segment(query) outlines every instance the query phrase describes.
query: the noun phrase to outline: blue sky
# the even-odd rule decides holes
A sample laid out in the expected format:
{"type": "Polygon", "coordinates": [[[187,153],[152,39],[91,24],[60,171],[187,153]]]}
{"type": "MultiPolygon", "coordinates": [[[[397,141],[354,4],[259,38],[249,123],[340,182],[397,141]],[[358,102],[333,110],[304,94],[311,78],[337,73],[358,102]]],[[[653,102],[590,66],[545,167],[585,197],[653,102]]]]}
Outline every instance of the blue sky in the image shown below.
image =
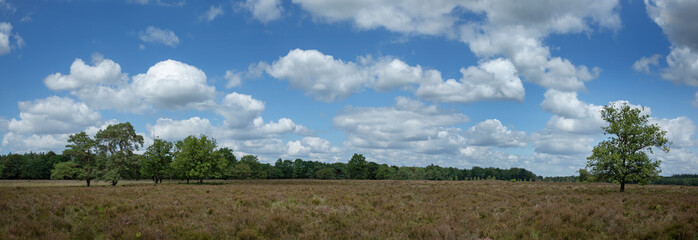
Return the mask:
{"type": "Polygon", "coordinates": [[[670,152],[653,155],[662,161],[663,175],[698,172],[695,120],[698,116],[698,22],[696,1],[535,0],[531,1],[414,1],[298,0],[196,1],[136,0],[114,1],[26,1],[0,0],[0,153],[63,150],[69,134],[84,131],[91,135],[110,124],[129,121],[146,139],[146,146],[155,138],[177,141],[191,134],[204,134],[217,138],[218,145],[233,148],[237,155],[254,153],[263,161],[299,158],[326,162],[347,161],[353,153],[362,153],[372,161],[402,166],[423,166],[431,164],[459,167],[525,167],[540,175],[570,175],[584,166],[593,146],[604,138],[599,110],[604,104],[625,102],[643,108],[651,115],[651,122],[662,126],[673,146],[670,152]]]}

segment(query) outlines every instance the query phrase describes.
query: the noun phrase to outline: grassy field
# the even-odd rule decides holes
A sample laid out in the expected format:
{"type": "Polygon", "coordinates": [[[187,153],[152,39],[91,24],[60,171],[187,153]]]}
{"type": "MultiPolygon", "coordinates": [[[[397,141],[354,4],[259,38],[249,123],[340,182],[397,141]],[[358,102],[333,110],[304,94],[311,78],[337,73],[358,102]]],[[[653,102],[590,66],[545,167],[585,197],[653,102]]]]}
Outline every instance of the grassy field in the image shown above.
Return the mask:
{"type": "Polygon", "coordinates": [[[155,186],[151,183],[129,181],[117,187],[101,186],[92,187],[58,186],[63,183],[78,185],[82,182],[34,181],[0,181],[0,239],[277,239],[407,239],[567,239],[698,239],[698,187],[674,186],[629,186],[625,193],[618,193],[617,185],[605,184],[518,182],[494,181],[358,181],[264,180],[260,181],[232,181],[201,185],[168,183],[155,186]]]}

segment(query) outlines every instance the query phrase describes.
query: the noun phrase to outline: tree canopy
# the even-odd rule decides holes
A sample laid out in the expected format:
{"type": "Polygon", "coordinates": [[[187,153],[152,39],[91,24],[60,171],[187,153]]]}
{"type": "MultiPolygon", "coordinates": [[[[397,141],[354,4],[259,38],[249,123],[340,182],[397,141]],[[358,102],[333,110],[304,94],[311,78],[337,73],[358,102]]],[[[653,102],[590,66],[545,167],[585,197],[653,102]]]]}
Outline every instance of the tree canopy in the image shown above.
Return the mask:
{"type": "Polygon", "coordinates": [[[351,179],[367,179],[368,177],[368,168],[367,163],[364,156],[361,154],[357,154],[355,153],[352,157],[347,164],[347,170],[348,174],[351,179]]]}
{"type": "Polygon", "coordinates": [[[95,140],[98,151],[105,161],[102,170],[101,178],[106,181],[110,181],[112,185],[116,185],[123,176],[129,172],[130,168],[137,168],[137,163],[136,159],[133,155],[134,150],[138,150],[139,146],[143,146],[144,138],[136,133],[132,125],[128,122],[108,126],[105,129],[99,130],[95,136],[95,140]]]}
{"type": "Polygon", "coordinates": [[[626,183],[634,183],[647,184],[658,178],[661,171],[659,160],[653,160],[649,158],[648,153],[653,154],[652,146],[666,152],[670,150],[666,136],[666,132],[660,129],[658,125],[648,123],[649,115],[641,113],[643,109],[632,107],[625,103],[619,106],[612,104],[605,106],[601,112],[602,119],[608,122],[608,126],[601,127],[610,138],[599,143],[592,151],[592,155],[588,157],[587,165],[597,180],[606,181],[614,181],[620,183],[620,192],[624,192],[626,183]]]}
{"type": "Polygon", "coordinates": [[[218,154],[213,154],[216,147],[216,140],[203,135],[199,137],[193,136],[189,136],[183,140],[175,142],[175,149],[174,160],[171,166],[179,178],[188,180],[195,179],[202,183],[204,179],[217,178],[221,178],[227,165],[226,160],[218,154]]]}
{"type": "Polygon", "coordinates": [[[155,183],[162,182],[162,179],[168,174],[170,165],[173,159],[172,149],[173,145],[172,143],[161,139],[154,139],[153,144],[147,148],[143,156],[141,163],[140,172],[144,178],[145,177],[152,178],[155,183]]]}
{"type": "Polygon", "coordinates": [[[82,170],[78,177],[81,180],[85,180],[88,188],[92,180],[98,176],[98,159],[93,152],[93,148],[96,146],[96,142],[92,139],[84,132],[69,135],[68,142],[72,144],[67,144],[63,154],[71,157],[71,159],[77,163],[82,170]]]}

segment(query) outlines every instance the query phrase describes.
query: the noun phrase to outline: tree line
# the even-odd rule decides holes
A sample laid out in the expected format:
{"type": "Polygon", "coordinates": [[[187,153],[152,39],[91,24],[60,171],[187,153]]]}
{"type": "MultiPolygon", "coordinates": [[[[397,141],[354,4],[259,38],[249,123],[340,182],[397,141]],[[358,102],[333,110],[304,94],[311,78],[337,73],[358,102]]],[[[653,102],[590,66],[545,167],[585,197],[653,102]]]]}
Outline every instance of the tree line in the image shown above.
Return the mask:
{"type": "MultiPolygon", "coordinates": [[[[580,169],[579,175],[541,177],[521,168],[504,169],[475,167],[468,169],[446,168],[434,165],[423,167],[400,167],[366,161],[369,179],[422,180],[471,180],[484,179],[538,181],[547,182],[598,182],[586,169],[580,169]]],[[[220,155],[225,158],[228,165],[219,179],[351,179],[347,174],[347,164],[339,162],[335,163],[328,163],[313,161],[306,161],[301,159],[287,160],[278,159],[274,164],[260,163],[255,156],[249,155],[243,157],[244,161],[236,160],[230,149],[218,150],[220,155]],[[242,163],[239,167],[236,163],[242,163]]],[[[71,156],[50,151],[45,153],[33,153],[0,155],[0,179],[51,179],[51,173],[57,163],[72,162],[71,156]]],[[[139,166],[126,170],[123,179],[151,179],[160,181],[164,179],[178,179],[167,168],[157,169],[154,162],[144,161],[145,154],[141,155],[135,154],[139,166]]],[[[669,176],[662,176],[651,184],[670,185],[683,185],[698,186],[698,174],[680,174],[669,176]]],[[[168,144],[164,141],[156,141],[162,144],[168,144]]],[[[61,179],[78,179],[66,177],[61,179]]]]}
{"type": "Polygon", "coordinates": [[[470,169],[462,169],[432,165],[421,167],[394,166],[367,161],[363,154],[354,154],[348,162],[327,163],[314,161],[278,159],[274,164],[261,163],[255,155],[246,155],[238,159],[230,148],[218,147],[215,139],[204,135],[192,136],[173,142],[157,139],[141,155],[134,152],[143,146],[143,137],[136,134],[131,124],[127,122],[111,125],[100,131],[92,138],[84,132],[70,135],[65,150],[61,153],[50,152],[0,155],[0,179],[72,179],[85,181],[88,187],[93,180],[102,180],[115,185],[122,179],[151,179],[155,183],[161,183],[163,179],[177,179],[188,183],[192,180],[202,182],[206,179],[383,179],[406,180],[481,180],[485,179],[535,181],[542,178],[523,168],[502,169],[474,167],[470,169]]]}
{"type": "MultiPolygon", "coordinates": [[[[617,181],[611,180],[606,180],[597,176],[583,168],[578,171],[579,175],[564,176],[544,177],[539,179],[540,181],[547,182],[583,182],[587,183],[592,182],[598,182],[617,183],[617,181]]],[[[669,176],[660,176],[647,184],[664,185],[679,185],[694,186],[698,186],[698,174],[676,174],[669,176]]]]}
{"type": "Polygon", "coordinates": [[[189,136],[182,140],[173,142],[157,139],[140,155],[135,153],[144,143],[143,137],[137,134],[129,122],[111,125],[101,130],[92,138],[84,132],[70,135],[65,149],[61,155],[54,152],[0,155],[0,179],[75,179],[84,180],[89,188],[91,180],[104,180],[115,186],[120,179],[134,179],[151,178],[156,184],[167,178],[201,182],[205,179],[287,179],[296,178],[343,179],[450,180],[478,180],[482,179],[566,182],[580,182],[603,181],[620,183],[620,192],[624,190],[624,183],[636,183],[675,184],[694,185],[696,181],[694,175],[659,178],[659,161],[652,161],[643,150],[647,149],[651,153],[653,147],[669,152],[665,132],[656,125],[647,124],[649,116],[640,114],[642,110],[624,104],[619,107],[611,105],[605,106],[600,114],[610,125],[602,128],[611,137],[594,148],[593,154],[588,157],[587,169],[579,169],[579,176],[541,177],[521,168],[502,169],[474,167],[470,169],[444,168],[433,164],[426,167],[401,167],[367,161],[363,155],[355,153],[347,163],[326,163],[297,159],[293,161],[278,159],[273,165],[259,162],[256,156],[246,154],[238,161],[231,148],[218,148],[215,139],[203,135],[189,136]]]}

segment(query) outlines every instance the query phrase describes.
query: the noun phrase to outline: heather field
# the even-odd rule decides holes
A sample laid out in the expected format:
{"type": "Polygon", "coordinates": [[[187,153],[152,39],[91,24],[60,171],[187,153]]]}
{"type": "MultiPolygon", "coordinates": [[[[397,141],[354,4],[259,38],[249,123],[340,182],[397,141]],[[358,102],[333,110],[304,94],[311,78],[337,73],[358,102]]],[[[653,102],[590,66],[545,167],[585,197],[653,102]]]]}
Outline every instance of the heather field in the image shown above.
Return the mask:
{"type": "Polygon", "coordinates": [[[0,239],[487,239],[698,239],[698,187],[678,186],[628,186],[625,193],[619,193],[617,185],[597,183],[557,183],[490,181],[380,181],[324,180],[260,180],[213,182],[206,184],[179,184],[173,181],[157,185],[133,181],[116,187],[106,186],[82,187],[74,181],[0,181],[0,239]]]}

